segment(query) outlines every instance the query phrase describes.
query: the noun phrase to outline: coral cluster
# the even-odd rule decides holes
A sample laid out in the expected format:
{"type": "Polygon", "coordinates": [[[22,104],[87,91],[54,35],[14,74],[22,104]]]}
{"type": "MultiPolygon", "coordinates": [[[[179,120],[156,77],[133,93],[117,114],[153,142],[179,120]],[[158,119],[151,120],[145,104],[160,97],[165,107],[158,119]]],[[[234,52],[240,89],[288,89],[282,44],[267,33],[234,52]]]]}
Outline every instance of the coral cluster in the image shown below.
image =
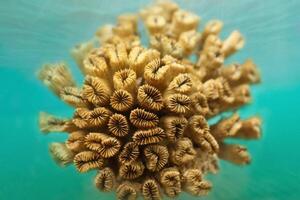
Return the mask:
{"type": "Polygon", "coordinates": [[[92,170],[98,170],[94,181],[97,188],[102,191],[116,191],[117,199],[135,199],[140,195],[147,200],[162,199],[164,195],[173,198],[184,191],[194,195],[206,195],[213,185],[203,177],[209,172],[216,173],[218,169],[218,159],[223,159],[239,165],[248,164],[251,158],[245,147],[237,144],[227,144],[225,138],[259,139],[260,135],[260,119],[256,117],[242,120],[237,113],[230,112],[250,102],[249,84],[256,83],[261,79],[254,63],[250,59],[241,64],[224,65],[224,60],[244,46],[244,39],[238,31],[233,31],[224,41],[218,37],[224,23],[218,20],[209,21],[201,32],[197,31],[200,20],[199,16],[179,8],[175,3],[167,1],[160,1],[140,11],[139,15],[125,14],[118,17],[117,25],[106,25],[100,28],[96,34],[98,45],[93,41],[76,46],[71,52],[85,77],[83,86],[77,86],[66,64],[62,63],[45,65],[39,73],[39,78],[57,95],[65,102],[75,108],[74,116],[69,119],[58,118],[46,113],[40,114],[40,127],[43,132],[68,132],[67,142],[50,144],[50,151],[55,161],[63,166],[73,163],[79,172],[83,173],[92,170]],[[149,48],[142,46],[138,32],[138,16],[142,19],[149,35],[149,48]],[[207,120],[224,112],[232,113],[230,117],[223,117],[215,124],[209,125],[207,120]],[[189,59],[192,55],[198,59],[194,62],[189,59]]]}

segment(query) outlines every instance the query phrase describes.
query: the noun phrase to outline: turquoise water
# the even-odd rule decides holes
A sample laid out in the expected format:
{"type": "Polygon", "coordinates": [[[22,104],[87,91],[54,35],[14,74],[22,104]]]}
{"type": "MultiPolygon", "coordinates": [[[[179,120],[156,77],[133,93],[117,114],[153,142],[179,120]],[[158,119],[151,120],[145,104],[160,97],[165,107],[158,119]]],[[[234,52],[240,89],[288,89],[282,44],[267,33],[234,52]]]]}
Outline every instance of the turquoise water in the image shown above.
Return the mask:
{"type": "MultiPolygon", "coordinates": [[[[65,60],[70,64],[75,75],[80,81],[80,74],[69,54],[69,50],[75,43],[89,39],[99,25],[114,21],[115,16],[123,12],[135,11],[149,1],[99,0],[0,0],[0,125],[1,129],[0,150],[0,199],[9,200],[54,200],[65,199],[80,200],[113,199],[113,194],[100,194],[94,187],[92,183],[93,173],[83,175],[76,173],[74,168],[70,167],[62,169],[56,166],[48,154],[48,144],[53,141],[63,141],[66,136],[59,134],[53,134],[46,137],[40,134],[37,123],[38,112],[42,110],[63,116],[68,116],[72,115],[72,109],[61,102],[53,95],[36,79],[35,72],[44,61],[51,62],[65,60]]],[[[245,108],[240,112],[243,117],[258,114],[263,118],[263,140],[246,143],[253,157],[252,165],[245,167],[237,167],[225,162],[221,162],[221,170],[218,175],[210,177],[214,184],[213,190],[208,197],[200,199],[227,199],[292,200],[300,199],[300,151],[299,147],[300,135],[300,61],[300,17],[299,12],[300,4],[299,0],[266,0],[262,1],[254,0],[186,0],[179,3],[185,8],[192,10],[201,16],[204,22],[212,18],[218,18],[225,21],[224,36],[234,29],[238,29],[245,35],[247,42],[243,51],[231,58],[231,61],[242,61],[248,57],[252,57],[260,68],[263,76],[263,83],[252,88],[254,100],[252,105],[245,108]]],[[[187,196],[182,196],[178,199],[197,199],[187,196]]]]}

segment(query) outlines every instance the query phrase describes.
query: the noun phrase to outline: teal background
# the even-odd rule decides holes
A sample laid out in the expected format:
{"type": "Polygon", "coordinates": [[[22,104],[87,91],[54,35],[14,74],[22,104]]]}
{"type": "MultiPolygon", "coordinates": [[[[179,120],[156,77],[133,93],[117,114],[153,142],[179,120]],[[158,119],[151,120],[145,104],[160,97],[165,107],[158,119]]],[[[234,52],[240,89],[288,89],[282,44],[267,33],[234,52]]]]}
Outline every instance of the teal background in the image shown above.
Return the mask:
{"type": "MultiPolygon", "coordinates": [[[[150,1],[138,0],[20,0],[0,0],[0,156],[0,200],[56,200],[65,199],[80,200],[113,199],[115,195],[98,193],[92,183],[93,173],[83,175],[76,173],[74,167],[60,168],[52,161],[48,153],[48,144],[53,141],[63,141],[66,137],[61,134],[41,135],[37,124],[38,112],[42,110],[61,116],[71,116],[73,110],[61,102],[36,79],[35,71],[45,62],[54,62],[64,60],[70,64],[76,77],[80,80],[80,74],[68,52],[76,43],[90,39],[98,26],[113,21],[119,13],[135,11],[150,1]]],[[[221,199],[295,200],[300,199],[300,123],[299,119],[300,107],[300,67],[299,63],[300,49],[300,0],[285,1],[281,0],[185,0],[178,1],[183,8],[191,10],[202,16],[203,23],[212,18],[218,18],[224,21],[225,25],[222,35],[224,37],[234,29],[238,29],[245,35],[247,43],[244,49],[229,60],[242,62],[246,57],[252,57],[260,68],[263,80],[262,84],[252,88],[254,103],[240,111],[241,116],[260,115],[264,121],[262,141],[241,142],[247,145],[253,157],[252,165],[245,167],[238,167],[222,161],[219,175],[209,177],[214,183],[213,191],[206,197],[201,199],[221,199]]],[[[179,199],[197,199],[183,194],[179,199]]]]}

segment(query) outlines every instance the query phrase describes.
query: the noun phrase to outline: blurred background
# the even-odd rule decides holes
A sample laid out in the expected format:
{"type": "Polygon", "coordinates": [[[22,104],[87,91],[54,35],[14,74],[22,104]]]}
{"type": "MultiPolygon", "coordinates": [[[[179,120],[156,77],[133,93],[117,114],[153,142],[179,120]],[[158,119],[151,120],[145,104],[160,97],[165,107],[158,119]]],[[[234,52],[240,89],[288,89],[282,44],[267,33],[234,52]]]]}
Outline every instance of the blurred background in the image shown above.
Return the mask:
{"type": "MultiPolygon", "coordinates": [[[[114,23],[117,15],[126,12],[134,12],[152,1],[138,0],[42,0],[1,0],[0,5],[0,135],[0,199],[8,200],[29,199],[57,200],[64,199],[80,200],[113,199],[114,194],[104,194],[97,191],[92,183],[93,173],[83,175],[76,172],[73,166],[61,169],[51,159],[48,153],[48,144],[53,141],[64,141],[65,137],[61,134],[52,134],[46,137],[41,134],[38,128],[38,111],[46,111],[59,116],[72,116],[73,109],[63,103],[44,87],[36,77],[36,72],[44,62],[66,61],[70,66],[77,79],[81,80],[80,73],[70,55],[70,50],[75,44],[90,39],[98,27],[107,23],[114,23]]],[[[239,111],[242,116],[260,115],[263,120],[263,136],[260,141],[242,142],[248,146],[253,158],[250,166],[240,167],[221,161],[221,169],[218,175],[209,176],[214,186],[209,196],[200,199],[257,199],[262,200],[300,199],[300,150],[299,146],[300,136],[300,122],[299,118],[300,108],[300,27],[300,0],[283,1],[279,0],[183,0],[178,2],[183,8],[193,11],[202,17],[202,25],[210,19],[217,18],[223,20],[225,25],[222,34],[223,38],[235,29],[241,30],[246,39],[246,45],[242,51],[230,58],[230,62],[242,62],[250,56],[261,69],[263,83],[252,87],[253,103],[239,111]]],[[[183,194],[179,199],[198,199],[183,194]]]]}

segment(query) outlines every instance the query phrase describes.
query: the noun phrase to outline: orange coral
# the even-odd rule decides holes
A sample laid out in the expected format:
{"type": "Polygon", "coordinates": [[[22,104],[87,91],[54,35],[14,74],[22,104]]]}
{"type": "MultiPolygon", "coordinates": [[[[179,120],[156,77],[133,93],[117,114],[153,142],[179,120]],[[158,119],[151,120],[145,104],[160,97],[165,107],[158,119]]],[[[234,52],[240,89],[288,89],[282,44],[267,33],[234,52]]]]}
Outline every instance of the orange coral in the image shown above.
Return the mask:
{"type": "Polygon", "coordinates": [[[56,162],[62,166],[73,163],[79,172],[86,172],[90,170],[99,170],[95,180],[95,186],[103,192],[116,191],[116,199],[135,199],[140,195],[145,199],[162,199],[164,195],[174,198],[184,191],[194,195],[205,195],[212,189],[212,184],[203,178],[209,172],[215,173],[218,169],[218,158],[226,160],[238,165],[248,164],[251,160],[246,148],[237,144],[227,144],[225,138],[259,139],[261,120],[256,117],[242,120],[236,112],[212,125],[208,124],[209,119],[226,111],[231,111],[250,102],[251,99],[249,85],[260,81],[259,72],[251,59],[242,64],[224,65],[224,60],[243,47],[245,40],[238,31],[234,31],[224,41],[218,36],[223,26],[222,21],[214,20],[207,23],[202,33],[196,31],[201,20],[197,15],[179,8],[174,2],[160,1],[140,11],[140,15],[150,36],[150,48],[141,46],[137,29],[138,15],[128,14],[119,16],[117,26],[107,25],[97,31],[96,36],[99,40],[101,46],[96,46],[91,42],[80,45],[73,49],[72,54],[84,75],[85,79],[82,87],[77,86],[66,64],[47,64],[40,70],[39,77],[45,85],[65,102],[75,108],[72,119],[61,119],[45,113],[40,114],[40,127],[42,132],[69,132],[66,143],[51,143],[50,148],[51,154],[56,162]],[[191,55],[196,55],[197,59],[195,64],[187,58],[191,55]]]}

